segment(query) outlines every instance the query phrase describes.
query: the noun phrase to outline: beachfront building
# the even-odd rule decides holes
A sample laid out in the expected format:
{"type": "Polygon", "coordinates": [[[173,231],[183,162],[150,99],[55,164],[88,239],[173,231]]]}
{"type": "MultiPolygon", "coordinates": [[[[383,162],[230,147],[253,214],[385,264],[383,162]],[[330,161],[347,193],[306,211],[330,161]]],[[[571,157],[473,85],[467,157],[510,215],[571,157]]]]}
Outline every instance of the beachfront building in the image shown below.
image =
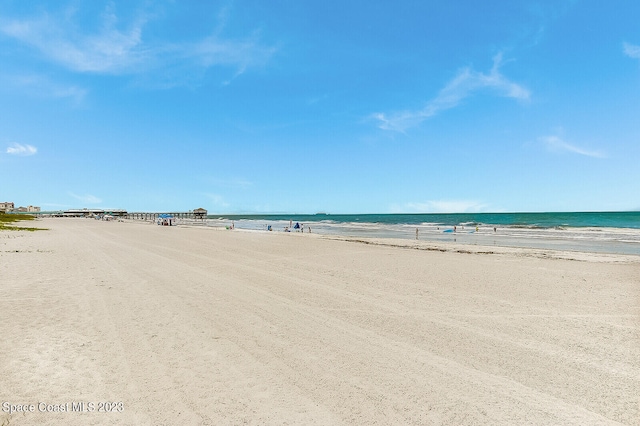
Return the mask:
{"type": "Polygon", "coordinates": [[[0,212],[10,213],[11,212],[20,213],[35,212],[39,212],[42,210],[37,206],[33,206],[29,205],[28,207],[21,206],[16,209],[13,202],[0,202],[0,212]]]}
{"type": "Polygon", "coordinates": [[[101,217],[106,214],[116,217],[121,217],[127,215],[127,211],[120,209],[111,210],[99,209],[90,209],[84,208],[82,209],[69,209],[62,212],[62,216],[69,217],[101,217]]]}
{"type": "Polygon", "coordinates": [[[28,207],[21,206],[12,210],[12,212],[23,213],[35,212],[39,212],[41,211],[40,207],[34,206],[29,205],[28,207]]]}
{"type": "Polygon", "coordinates": [[[14,203],[12,202],[0,202],[0,212],[9,212],[13,210],[14,208],[14,203]]]}
{"type": "Polygon", "coordinates": [[[104,214],[106,212],[102,209],[89,209],[86,208],[82,209],[70,209],[63,211],[62,215],[66,217],[93,217],[104,214]]]}
{"type": "Polygon", "coordinates": [[[192,211],[195,219],[199,219],[203,220],[206,219],[208,213],[206,209],[202,208],[198,208],[192,211]]]}

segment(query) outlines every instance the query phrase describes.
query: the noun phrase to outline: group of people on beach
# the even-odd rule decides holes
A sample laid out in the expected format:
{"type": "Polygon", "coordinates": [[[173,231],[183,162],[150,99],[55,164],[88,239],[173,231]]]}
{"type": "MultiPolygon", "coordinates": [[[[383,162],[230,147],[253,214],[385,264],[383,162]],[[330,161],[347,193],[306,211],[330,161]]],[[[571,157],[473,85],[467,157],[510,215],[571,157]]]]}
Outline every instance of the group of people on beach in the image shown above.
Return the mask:
{"type": "MultiPolygon", "coordinates": [[[[304,225],[298,222],[296,222],[294,226],[292,220],[290,220],[290,222],[289,226],[284,228],[285,233],[286,232],[291,232],[291,229],[295,230],[296,232],[300,232],[304,233],[304,225]]],[[[311,229],[309,225],[308,228],[308,233],[311,233],[311,229]]]]}
{"type": "MultiPolygon", "coordinates": [[[[284,232],[300,232],[304,233],[304,224],[297,222],[294,225],[292,220],[290,220],[289,226],[285,226],[284,228],[284,232]]],[[[267,231],[272,231],[274,230],[272,226],[273,225],[265,225],[267,231]]],[[[306,228],[308,229],[307,233],[311,233],[311,227],[309,226],[306,228]]]]}
{"type": "MultiPolygon", "coordinates": [[[[457,227],[458,226],[454,225],[452,230],[446,230],[443,232],[457,232],[457,227]]],[[[415,239],[418,240],[419,238],[419,228],[416,228],[415,233],[415,239]]],[[[475,232],[479,232],[479,226],[476,225],[475,228],[475,232]]],[[[493,227],[494,234],[495,233],[497,232],[497,227],[493,227]]],[[[464,225],[460,228],[464,229],[464,225]]],[[[440,230],[440,227],[438,227],[437,230],[440,230]]]]}

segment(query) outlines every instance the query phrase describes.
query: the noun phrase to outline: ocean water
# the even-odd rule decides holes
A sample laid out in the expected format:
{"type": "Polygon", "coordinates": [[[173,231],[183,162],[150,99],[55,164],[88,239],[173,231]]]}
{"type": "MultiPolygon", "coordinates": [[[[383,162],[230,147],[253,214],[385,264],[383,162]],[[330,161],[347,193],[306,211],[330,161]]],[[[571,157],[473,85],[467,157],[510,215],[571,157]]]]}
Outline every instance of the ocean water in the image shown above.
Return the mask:
{"type": "Polygon", "coordinates": [[[296,222],[303,224],[305,233],[310,229],[314,233],[352,237],[416,239],[416,230],[420,241],[450,242],[488,246],[522,247],[640,255],[640,212],[552,212],[548,213],[472,213],[450,214],[360,214],[338,215],[327,214],[305,215],[288,214],[284,215],[239,215],[209,216],[208,222],[209,226],[228,226],[232,221],[237,229],[267,230],[270,225],[273,231],[280,232],[296,222]]]}

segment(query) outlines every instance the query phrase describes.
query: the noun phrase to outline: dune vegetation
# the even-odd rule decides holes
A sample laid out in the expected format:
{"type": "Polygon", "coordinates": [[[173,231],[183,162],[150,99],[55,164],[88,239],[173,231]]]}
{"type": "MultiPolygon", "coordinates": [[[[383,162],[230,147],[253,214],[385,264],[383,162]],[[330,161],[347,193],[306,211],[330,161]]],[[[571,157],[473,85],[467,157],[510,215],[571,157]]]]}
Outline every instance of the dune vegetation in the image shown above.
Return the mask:
{"type": "Polygon", "coordinates": [[[44,228],[28,227],[14,226],[13,223],[21,221],[30,221],[35,220],[35,215],[17,214],[9,214],[0,212],[0,230],[17,230],[28,231],[45,230],[44,228]]]}

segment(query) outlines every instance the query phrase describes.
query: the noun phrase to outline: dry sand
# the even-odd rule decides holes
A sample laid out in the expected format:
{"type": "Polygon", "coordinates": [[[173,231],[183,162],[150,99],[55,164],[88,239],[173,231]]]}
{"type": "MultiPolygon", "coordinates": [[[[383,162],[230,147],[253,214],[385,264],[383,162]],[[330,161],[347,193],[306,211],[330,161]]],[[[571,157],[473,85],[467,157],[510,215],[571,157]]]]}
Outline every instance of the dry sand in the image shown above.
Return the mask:
{"type": "Polygon", "coordinates": [[[0,232],[0,425],[80,425],[357,424],[640,424],[640,260],[636,257],[574,256],[582,260],[557,259],[554,253],[508,249],[496,254],[475,254],[395,247],[390,244],[363,244],[304,234],[229,231],[75,219],[46,219],[37,223],[49,232],[0,232]],[[5,407],[33,404],[34,412],[8,414],[5,407]],[[84,401],[85,412],[49,412],[45,409],[81,409],[84,401]]]}

